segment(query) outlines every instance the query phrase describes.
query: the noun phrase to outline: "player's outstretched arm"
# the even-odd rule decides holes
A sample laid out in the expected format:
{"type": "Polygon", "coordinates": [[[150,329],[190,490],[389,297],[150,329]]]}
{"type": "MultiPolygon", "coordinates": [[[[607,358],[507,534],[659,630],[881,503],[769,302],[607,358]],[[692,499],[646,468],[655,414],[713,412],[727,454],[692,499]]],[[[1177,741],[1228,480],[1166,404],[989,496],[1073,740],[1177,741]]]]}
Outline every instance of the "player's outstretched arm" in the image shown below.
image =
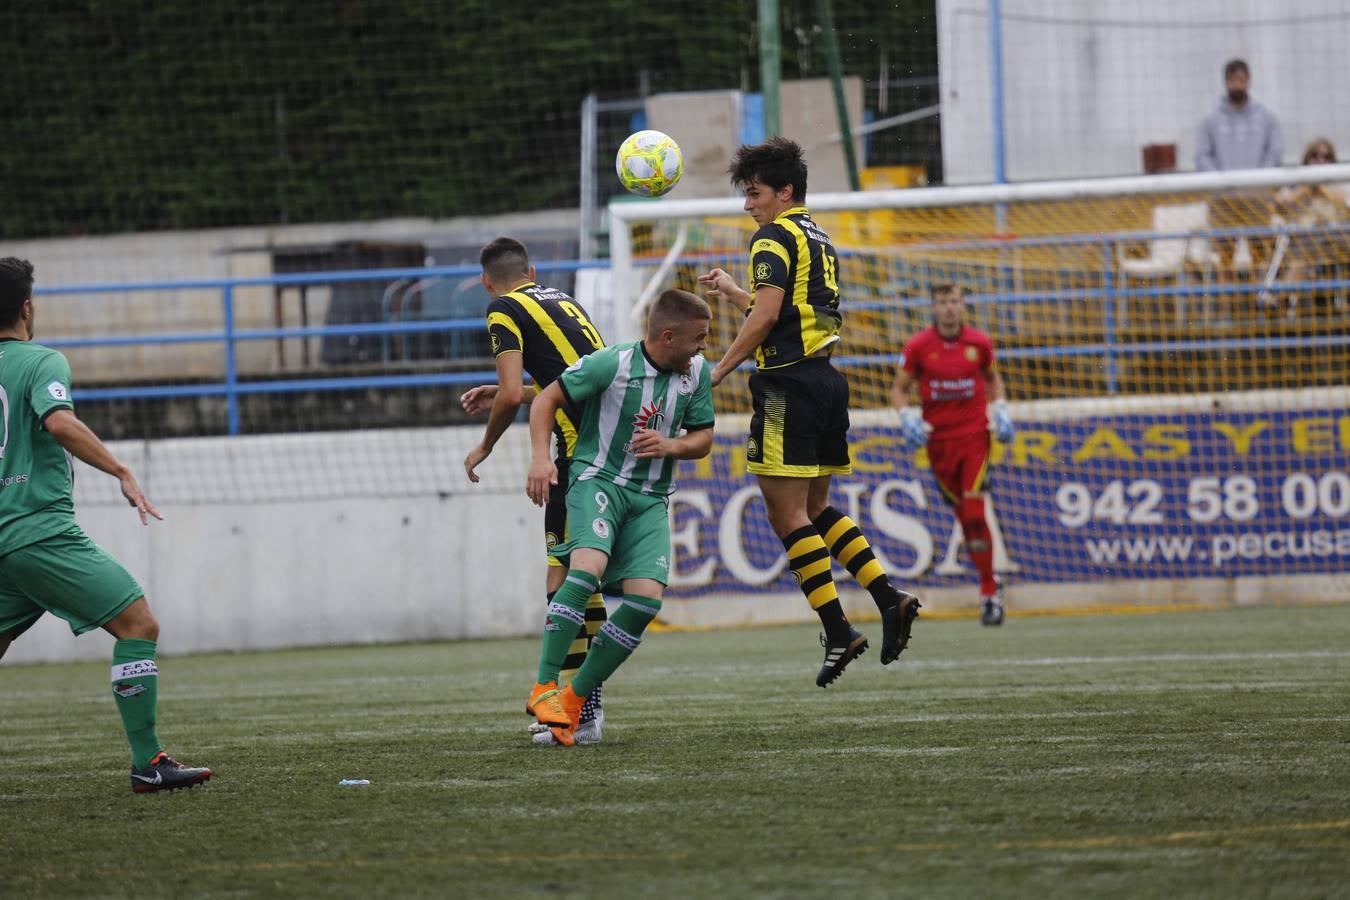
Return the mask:
{"type": "Polygon", "coordinates": [[[542,507],[546,504],[552,486],[557,484],[557,469],[550,455],[551,436],[557,412],[564,403],[564,396],[560,382],[555,381],[537,396],[531,406],[529,423],[532,455],[532,461],[527,478],[526,493],[535,504],[542,507]]]}
{"type": "Polygon", "coordinates": [[[44,420],[44,427],[63,448],[85,463],[119,479],[121,490],[130,505],[136,508],[142,524],[148,524],[148,515],[162,520],[163,516],[143,493],[131,470],[114,455],[90,428],[80,421],[72,410],[64,408],[52,411],[44,420]]]}
{"type": "Polygon", "coordinates": [[[771,332],[779,317],[784,299],[784,292],[777,287],[762,286],[756,291],[749,313],[732,343],[714,368],[711,377],[712,386],[718,385],[743,362],[750,357],[771,332]]]}

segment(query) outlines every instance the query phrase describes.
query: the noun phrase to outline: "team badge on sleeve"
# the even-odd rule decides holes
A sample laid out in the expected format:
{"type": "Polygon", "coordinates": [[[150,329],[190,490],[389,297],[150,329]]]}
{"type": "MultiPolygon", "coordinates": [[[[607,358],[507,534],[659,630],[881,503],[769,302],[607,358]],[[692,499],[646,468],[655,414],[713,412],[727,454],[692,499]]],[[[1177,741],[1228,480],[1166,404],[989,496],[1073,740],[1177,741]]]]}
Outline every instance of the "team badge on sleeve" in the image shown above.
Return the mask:
{"type": "Polygon", "coordinates": [[[53,381],[47,387],[47,391],[53,399],[60,401],[64,401],[69,399],[69,395],[65,386],[60,381],[53,381]]]}

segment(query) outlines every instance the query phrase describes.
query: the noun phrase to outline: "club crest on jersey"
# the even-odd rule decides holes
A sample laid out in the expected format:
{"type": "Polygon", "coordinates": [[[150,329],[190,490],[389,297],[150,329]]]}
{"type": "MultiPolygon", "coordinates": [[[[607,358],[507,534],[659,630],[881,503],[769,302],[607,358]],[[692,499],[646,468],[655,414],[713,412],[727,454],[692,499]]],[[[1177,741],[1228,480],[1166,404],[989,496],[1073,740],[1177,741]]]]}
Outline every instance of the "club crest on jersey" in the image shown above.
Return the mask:
{"type": "Polygon", "coordinates": [[[596,536],[602,539],[607,539],[609,535],[609,525],[607,521],[602,518],[596,517],[592,523],[592,529],[596,536]]]}
{"type": "Polygon", "coordinates": [[[767,262],[761,262],[755,266],[755,278],[759,281],[767,280],[771,274],[771,268],[767,262]]]}
{"type": "Polygon", "coordinates": [[[60,401],[64,401],[68,399],[68,393],[64,385],[58,381],[53,381],[47,387],[48,392],[53,399],[60,401]]]}
{"type": "Polygon", "coordinates": [[[975,362],[978,358],[978,352],[976,348],[972,346],[967,346],[964,354],[966,359],[971,362],[975,362]]]}
{"type": "Polygon", "coordinates": [[[677,386],[677,392],[683,396],[689,396],[693,391],[693,383],[690,374],[681,374],[677,386]]]}

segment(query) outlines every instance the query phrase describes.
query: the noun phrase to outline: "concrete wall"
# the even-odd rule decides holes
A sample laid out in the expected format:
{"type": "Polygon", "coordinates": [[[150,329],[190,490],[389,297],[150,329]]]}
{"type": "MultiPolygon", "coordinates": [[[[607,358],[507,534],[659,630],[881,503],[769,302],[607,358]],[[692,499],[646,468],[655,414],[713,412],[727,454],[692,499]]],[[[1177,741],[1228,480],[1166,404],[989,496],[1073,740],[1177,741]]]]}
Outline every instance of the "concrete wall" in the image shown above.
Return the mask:
{"type": "MultiPolygon", "coordinates": [[[[525,428],[513,427],[481,470],[482,482],[471,486],[464,476],[460,461],[482,434],[479,428],[115,444],[115,452],[136,470],[145,489],[167,518],[143,529],[121,499],[114,479],[82,466],[77,473],[77,515],[86,532],[124,564],[140,582],[162,625],[161,648],[168,653],[528,634],[538,627],[543,603],[542,515],[524,495],[525,428]]],[[[49,614],[10,648],[5,663],[108,658],[113,639],[101,631],[74,638],[65,623],[49,614]]]]}
{"type": "MultiPolygon", "coordinates": [[[[1299,163],[1304,146],[1317,135],[1331,138],[1343,154],[1350,151],[1350,108],[1340,100],[1350,91],[1350,66],[1345,65],[1345,49],[1350,43],[1350,11],[1342,0],[1302,0],[1295,4],[1272,4],[1263,0],[1143,0],[1129,4],[1100,0],[1005,0],[1002,4],[1007,178],[1014,181],[1136,174],[1142,172],[1141,147],[1151,143],[1176,143],[1178,169],[1192,169],[1199,123],[1217,104],[1223,91],[1222,66],[1233,57],[1245,58],[1251,69],[1251,95],[1278,115],[1283,127],[1286,165],[1299,163]]],[[[948,185],[992,181],[988,4],[982,0],[938,0],[939,48],[944,169],[948,185]]]]}

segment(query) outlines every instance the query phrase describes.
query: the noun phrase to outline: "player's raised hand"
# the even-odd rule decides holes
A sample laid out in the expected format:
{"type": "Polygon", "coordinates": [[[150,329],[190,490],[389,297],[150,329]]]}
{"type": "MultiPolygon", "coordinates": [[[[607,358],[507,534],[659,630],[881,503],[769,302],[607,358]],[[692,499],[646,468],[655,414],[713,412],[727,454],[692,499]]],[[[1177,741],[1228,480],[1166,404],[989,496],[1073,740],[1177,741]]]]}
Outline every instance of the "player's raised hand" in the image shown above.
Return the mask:
{"type": "Polygon", "coordinates": [[[487,411],[492,407],[498,389],[498,385],[482,385],[470,389],[463,394],[460,399],[463,410],[470,415],[477,415],[487,411]]]}
{"type": "Polygon", "coordinates": [[[1004,443],[1011,441],[1015,433],[1015,428],[1006,400],[999,400],[988,407],[988,417],[989,429],[997,441],[1004,443]]]}
{"type": "Polygon", "coordinates": [[[922,417],[920,411],[912,407],[905,407],[901,412],[901,434],[905,444],[913,449],[917,449],[925,446],[932,428],[922,417]]]}
{"type": "Polygon", "coordinates": [[[547,502],[551,487],[558,483],[556,466],[550,459],[533,463],[528,474],[526,490],[527,495],[536,506],[544,507],[547,502]]]}

